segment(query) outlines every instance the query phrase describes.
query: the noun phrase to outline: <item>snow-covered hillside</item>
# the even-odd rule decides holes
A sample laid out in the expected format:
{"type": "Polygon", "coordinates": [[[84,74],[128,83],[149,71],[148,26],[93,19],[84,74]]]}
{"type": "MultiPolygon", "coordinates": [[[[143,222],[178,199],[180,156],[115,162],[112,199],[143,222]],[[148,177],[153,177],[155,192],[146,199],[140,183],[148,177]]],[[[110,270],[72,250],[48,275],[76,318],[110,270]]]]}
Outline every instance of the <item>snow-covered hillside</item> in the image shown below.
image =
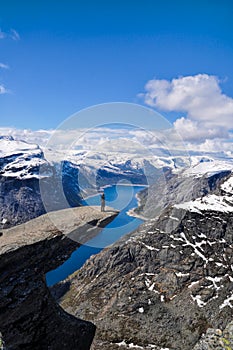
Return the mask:
{"type": "Polygon", "coordinates": [[[59,164],[62,162],[67,161],[82,170],[85,175],[90,177],[107,174],[111,177],[122,175],[128,178],[136,176],[135,181],[139,180],[139,176],[146,178],[151,185],[158,174],[158,170],[162,170],[171,169],[173,173],[180,173],[183,169],[182,176],[194,176],[198,177],[204,174],[211,174],[225,170],[231,170],[233,167],[233,159],[225,154],[214,153],[202,155],[198,153],[190,155],[184,151],[170,152],[164,148],[152,147],[146,148],[138,147],[132,141],[127,143],[128,147],[118,150],[120,141],[114,140],[108,143],[107,147],[92,147],[92,149],[70,149],[48,148],[34,144],[25,142],[24,140],[14,139],[10,136],[0,136],[0,171],[2,176],[14,177],[23,179],[32,177],[47,176],[43,171],[38,172],[40,166],[47,163],[54,164],[59,164]]]}
{"type": "Polygon", "coordinates": [[[0,136],[0,176],[11,177],[20,179],[39,178],[39,167],[47,162],[44,158],[42,150],[40,149],[38,145],[28,143],[24,141],[15,140],[11,137],[7,136],[0,136]]]}
{"type": "Polygon", "coordinates": [[[79,204],[77,178],[74,167],[69,163],[63,164],[63,167],[51,164],[44,158],[43,152],[39,146],[35,144],[31,144],[24,141],[14,139],[8,136],[2,136],[0,139],[0,223],[10,226],[21,223],[45,213],[45,201],[41,194],[40,181],[48,182],[49,194],[50,201],[54,204],[54,210],[65,206],[60,203],[56,190],[57,184],[61,182],[61,173],[62,175],[63,193],[67,198],[67,206],[71,205],[75,206],[79,204]],[[42,167],[43,171],[39,171],[42,167]]]}
{"type": "Polygon", "coordinates": [[[185,209],[194,212],[200,213],[204,211],[230,212],[233,212],[233,175],[231,175],[227,180],[220,185],[221,194],[209,194],[203,197],[198,198],[192,201],[185,202],[180,204],[178,204],[174,207],[185,209]]]}
{"type": "Polygon", "coordinates": [[[200,177],[204,175],[204,174],[208,175],[212,175],[219,172],[229,170],[233,170],[233,158],[224,156],[219,156],[219,154],[211,154],[208,156],[195,156],[190,157],[190,167],[188,167],[183,171],[182,175],[187,177],[191,176],[200,177]]]}

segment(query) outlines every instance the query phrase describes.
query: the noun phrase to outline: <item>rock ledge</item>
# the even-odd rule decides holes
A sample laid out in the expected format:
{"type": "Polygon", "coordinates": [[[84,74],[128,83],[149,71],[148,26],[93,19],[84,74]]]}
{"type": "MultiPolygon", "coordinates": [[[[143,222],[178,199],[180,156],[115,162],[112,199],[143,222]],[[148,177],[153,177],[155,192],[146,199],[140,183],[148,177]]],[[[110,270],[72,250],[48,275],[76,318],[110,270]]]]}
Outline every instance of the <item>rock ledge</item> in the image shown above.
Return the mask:
{"type": "Polygon", "coordinates": [[[117,211],[107,208],[107,212],[102,213],[98,207],[79,207],[71,209],[67,209],[43,215],[24,224],[5,230],[0,238],[0,297],[1,331],[8,350],[22,349],[27,350],[56,349],[88,350],[95,334],[95,326],[90,322],[83,321],[65,312],[54,300],[46,284],[45,273],[55,268],[65,261],[74,250],[94,235],[117,215],[117,211]],[[86,229],[92,227],[91,236],[86,229]]]}

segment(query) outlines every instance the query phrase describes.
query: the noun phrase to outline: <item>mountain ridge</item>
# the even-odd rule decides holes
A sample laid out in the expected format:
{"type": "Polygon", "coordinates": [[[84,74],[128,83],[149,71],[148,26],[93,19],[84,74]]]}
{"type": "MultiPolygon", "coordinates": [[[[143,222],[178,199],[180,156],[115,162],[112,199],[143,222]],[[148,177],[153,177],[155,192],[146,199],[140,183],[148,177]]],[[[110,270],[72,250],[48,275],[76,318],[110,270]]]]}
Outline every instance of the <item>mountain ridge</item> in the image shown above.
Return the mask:
{"type": "Polygon", "coordinates": [[[182,169],[191,164],[191,168],[183,171],[182,177],[190,178],[190,176],[201,177],[206,168],[212,171],[232,170],[232,158],[222,158],[218,155],[216,160],[211,156],[190,156],[179,154],[175,157],[163,152],[157,156],[150,153],[145,159],[143,154],[139,157],[132,153],[119,153],[115,151],[109,153],[80,150],[60,151],[44,150],[35,144],[31,144],[21,140],[16,140],[9,136],[0,136],[0,143],[0,221],[7,221],[8,226],[19,224],[45,213],[49,210],[58,210],[67,207],[79,206],[83,197],[95,194],[104,186],[114,184],[123,180],[133,184],[153,185],[159,178],[164,182],[160,185],[165,188],[169,179],[167,175],[171,172],[174,176],[182,173],[182,169]],[[42,196],[41,187],[45,189],[42,196]],[[61,192],[56,192],[59,187],[61,192]],[[65,202],[61,200],[65,197],[65,202]]]}

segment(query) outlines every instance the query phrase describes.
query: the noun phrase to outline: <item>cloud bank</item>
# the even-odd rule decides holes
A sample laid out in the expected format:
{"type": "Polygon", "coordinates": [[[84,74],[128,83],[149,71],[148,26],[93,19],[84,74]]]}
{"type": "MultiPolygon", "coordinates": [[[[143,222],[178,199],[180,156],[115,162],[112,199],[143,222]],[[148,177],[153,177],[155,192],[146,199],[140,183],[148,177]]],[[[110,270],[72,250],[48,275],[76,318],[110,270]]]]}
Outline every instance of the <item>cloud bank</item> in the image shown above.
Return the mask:
{"type": "Polygon", "coordinates": [[[151,107],[155,107],[163,111],[177,112],[181,112],[181,117],[175,121],[174,126],[175,130],[180,133],[184,140],[199,140],[219,138],[229,138],[228,130],[233,129],[233,99],[223,93],[220,87],[220,81],[216,76],[204,74],[200,74],[193,76],[189,76],[177,78],[170,81],[166,80],[160,80],[156,79],[148,81],[145,87],[144,102],[151,107]]]}
{"type": "Polygon", "coordinates": [[[141,154],[148,151],[155,155],[159,156],[164,155],[168,150],[168,154],[186,154],[191,151],[198,153],[219,153],[223,152],[225,157],[233,157],[233,142],[229,142],[230,140],[211,138],[213,139],[207,139],[198,143],[187,137],[185,144],[173,128],[161,131],[152,130],[134,129],[130,130],[126,129],[112,129],[103,127],[92,129],[82,129],[62,130],[36,130],[9,128],[0,127],[0,135],[11,135],[17,140],[23,140],[28,142],[37,144],[43,148],[50,148],[59,152],[72,151],[71,154],[79,153],[83,151],[117,152],[121,152],[141,154]]]}

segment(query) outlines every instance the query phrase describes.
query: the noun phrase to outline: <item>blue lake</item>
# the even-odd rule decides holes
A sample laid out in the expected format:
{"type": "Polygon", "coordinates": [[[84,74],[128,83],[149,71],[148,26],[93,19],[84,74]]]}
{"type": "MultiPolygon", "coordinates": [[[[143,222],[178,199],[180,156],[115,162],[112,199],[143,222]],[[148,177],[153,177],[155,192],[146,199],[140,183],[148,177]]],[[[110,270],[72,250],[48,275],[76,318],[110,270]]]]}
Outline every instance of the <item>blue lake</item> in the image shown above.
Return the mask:
{"type": "MultiPolygon", "coordinates": [[[[141,219],[130,216],[127,213],[130,209],[135,208],[137,204],[136,194],[146,187],[142,186],[115,185],[105,188],[104,190],[106,201],[106,206],[109,206],[120,211],[119,215],[100,232],[97,236],[90,240],[73,252],[69,259],[68,259],[56,269],[51,271],[46,274],[47,285],[50,286],[62,280],[80,268],[91,255],[99,253],[104,248],[115,242],[126,234],[134,230],[143,222],[141,219]]],[[[83,205],[100,205],[100,194],[89,198],[82,202],[83,205]]]]}

